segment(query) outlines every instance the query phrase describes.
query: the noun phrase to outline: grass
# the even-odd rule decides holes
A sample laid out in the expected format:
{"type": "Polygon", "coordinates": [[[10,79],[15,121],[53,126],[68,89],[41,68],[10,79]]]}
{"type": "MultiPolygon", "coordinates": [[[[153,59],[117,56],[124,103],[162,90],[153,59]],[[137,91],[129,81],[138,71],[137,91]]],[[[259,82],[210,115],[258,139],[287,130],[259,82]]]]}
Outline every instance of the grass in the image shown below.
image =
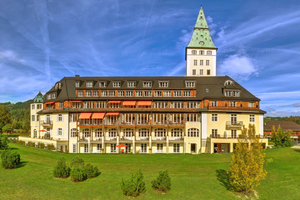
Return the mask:
{"type": "MultiPolygon", "coordinates": [[[[128,179],[131,173],[135,173],[138,169],[142,170],[146,184],[147,191],[137,199],[237,199],[235,194],[226,189],[226,178],[222,172],[229,169],[231,154],[227,154],[175,155],[171,154],[149,155],[117,155],[105,154],[101,155],[97,154],[66,154],[15,144],[9,146],[21,154],[21,164],[17,169],[11,170],[5,170],[0,167],[0,199],[128,199],[128,197],[124,196],[120,188],[121,178],[128,179]],[[85,163],[90,163],[97,166],[101,172],[101,176],[78,183],[71,182],[70,178],[66,179],[58,179],[53,177],[52,170],[60,157],[64,157],[68,163],[76,156],[85,160],[85,163]],[[151,188],[151,181],[157,177],[159,171],[168,169],[172,185],[170,191],[163,195],[158,193],[151,188]]],[[[298,199],[300,195],[299,180],[300,182],[300,151],[296,151],[290,148],[266,150],[267,159],[272,158],[273,162],[267,163],[266,168],[268,174],[265,180],[261,181],[261,185],[257,189],[258,195],[260,199],[298,199]]]]}

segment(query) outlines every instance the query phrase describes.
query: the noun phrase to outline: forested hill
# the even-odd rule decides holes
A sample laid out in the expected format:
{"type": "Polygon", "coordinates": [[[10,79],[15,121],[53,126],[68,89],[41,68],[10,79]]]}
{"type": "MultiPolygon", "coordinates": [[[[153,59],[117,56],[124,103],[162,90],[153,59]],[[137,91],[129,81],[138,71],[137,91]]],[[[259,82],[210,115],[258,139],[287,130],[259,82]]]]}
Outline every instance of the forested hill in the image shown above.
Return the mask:
{"type": "Polygon", "coordinates": [[[292,121],[298,123],[296,124],[300,124],[300,116],[292,116],[288,117],[266,117],[264,118],[264,122],[265,124],[269,122],[270,121],[292,121]]]}
{"type": "Polygon", "coordinates": [[[1,104],[2,104],[7,108],[10,113],[11,121],[12,124],[14,129],[22,129],[29,130],[30,128],[30,105],[33,101],[34,100],[29,100],[25,102],[18,102],[14,104],[10,102],[0,103],[1,104]]]}

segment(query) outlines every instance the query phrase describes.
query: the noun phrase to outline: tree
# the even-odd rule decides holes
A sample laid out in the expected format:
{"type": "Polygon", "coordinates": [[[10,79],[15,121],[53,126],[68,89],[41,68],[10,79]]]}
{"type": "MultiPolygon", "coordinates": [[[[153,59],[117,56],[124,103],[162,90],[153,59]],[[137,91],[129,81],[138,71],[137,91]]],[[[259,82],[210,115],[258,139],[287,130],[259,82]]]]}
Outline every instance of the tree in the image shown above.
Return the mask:
{"type": "Polygon", "coordinates": [[[229,174],[229,180],[232,187],[235,191],[240,192],[244,192],[249,193],[253,191],[259,185],[259,181],[264,179],[267,173],[264,169],[264,162],[265,155],[262,145],[259,141],[259,137],[255,136],[255,125],[249,124],[248,130],[245,126],[241,131],[241,135],[239,135],[238,143],[235,148],[232,156],[229,174]]]}
{"type": "Polygon", "coordinates": [[[7,125],[3,126],[2,131],[8,133],[13,131],[13,128],[11,124],[5,124],[7,125]]]}
{"type": "Polygon", "coordinates": [[[146,188],[145,183],[143,179],[144,178],[142,173],[141,170],[138,170],[136,174],[132,174],[130,179],[124,181],[122,178],[121,187],[122,190],[124,195],[129,196],[137,197],[138,196],[146,191],[146,188]]]}
{"type": "Polygon", "coordinates": [[[272,131],[271,138],[274,143],[275,146],[278,147],[288,147],[292,146],[292,140],[291,136],[292,132],[290,131],[283,131],[279,124],[277,131],[276,131],[274,126],[273,125],[272,131]]]}
{"type": "Polygon", "coordinates": [[[161,192],[166,192],[170,190],[171,188],[171,179],[168,174],[168,170],[164,170],[166,171],[161,171],[159,172],[159,176],[156,178],[158,179],[156,179],[151,182],[152,184],[152,188],[161,192]]]}
{"type": "Polygon", "coordinates": [[[0,150],[3,150],[8,149],[8,141],[7,137],[3,136],[0,132],[0,150]]]}
{"type": "Polygon", "coordinates": [[[2,129],[5,125],[10,123],[10,114],[8,110],[4,105],[0,105],[0,133],[2,133],[2,129]]]}

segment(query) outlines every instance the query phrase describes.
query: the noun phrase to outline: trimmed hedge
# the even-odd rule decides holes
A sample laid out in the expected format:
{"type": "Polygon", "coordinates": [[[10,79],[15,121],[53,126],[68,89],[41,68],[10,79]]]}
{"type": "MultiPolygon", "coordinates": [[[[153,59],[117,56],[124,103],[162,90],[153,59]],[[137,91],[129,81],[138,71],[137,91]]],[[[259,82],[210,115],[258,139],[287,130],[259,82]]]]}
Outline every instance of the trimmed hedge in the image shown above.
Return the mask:
{"type": "Polygon", "coordinates": [[[152,188],[161,192],[166,192],[170,190],[171,188],[171,180],[168,174],[168,173],[167,169],[166,171],[160,171],[158,176],[157,179],[156,179],[151,182],[152,184],[152,188]]]}
{"type": "Polygon", "coordinates": [[[13,169],[17,167],[20,163],[20,154],[15,151],[7,150],[6,150],[2,153],[1,158],[2,162],[2,166],[6,169],[13,169]]]}
{"type": "Polygon", "coordinates": [[[122,178],[121,187],[122,190],[124,195],[129,196],[137,197],[138,196],[146,191],[146,188],[145,183],[143,179],[144,178],[142,173],[141,170],[138,170],[136,174],[132,174],[130,179],[124,181],[122,178]]]}

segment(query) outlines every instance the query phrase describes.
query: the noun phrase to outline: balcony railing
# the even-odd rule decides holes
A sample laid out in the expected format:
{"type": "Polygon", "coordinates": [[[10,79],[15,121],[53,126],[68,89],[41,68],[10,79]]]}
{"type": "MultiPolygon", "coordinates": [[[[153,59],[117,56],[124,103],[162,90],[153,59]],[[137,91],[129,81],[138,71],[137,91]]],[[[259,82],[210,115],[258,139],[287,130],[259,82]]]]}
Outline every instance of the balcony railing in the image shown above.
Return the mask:
{"type": "Polygon", "coordinates": [[[170,120],[169,125],[184,125],[184,120],[183,120],[179,122],[175,122],[171,121],[170,120]]]}
{"type": "Polygon", "coordinates": [[[44,126],[52,126],[53,124],[52,120],[41,120],[41,125],[44,126]]]}
{"type": "Polygon", "coordinates": [[[227,121],[226,123],[226,127],[227,129],[232,128],[241,128],[243,125],[243,121],[227,121]]]}
{"type": "MultiPolygon", "coordinates": [[[[243,139],[238,136],[234,135],[227,135],[229,136],[225,135],[219,135],[221,134],[216,135],[212,135],[211,133],[210,137],[212,138],[221,139],[240,139],[238,138],[243,139]]],[[[256,135],[256,138],[263,139],[265,139],[268,138],[263,135],[256,135]]],[[[247,137],[246,138],[247,140],[247,137]]]]}
{"type": "Polygon", "coordinates": [[[167,119],[165,122],[161,121],[160,122],[154,121],[153,120],[152,125],[167,125],[167,119]]]}

